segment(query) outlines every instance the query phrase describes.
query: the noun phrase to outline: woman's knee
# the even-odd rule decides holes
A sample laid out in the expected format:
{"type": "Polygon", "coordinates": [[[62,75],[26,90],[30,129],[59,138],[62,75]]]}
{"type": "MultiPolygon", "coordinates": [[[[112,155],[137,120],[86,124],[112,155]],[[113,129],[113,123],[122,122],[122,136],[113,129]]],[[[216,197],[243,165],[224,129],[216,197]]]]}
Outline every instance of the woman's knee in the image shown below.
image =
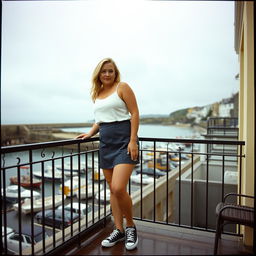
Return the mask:
{"type": "Polygon", "coordinates": [[[113,186],[112,184],[111,188],[111,192],[114,196],[119,197],[121,197],[125,195],[126,191],[126,189],[122,187],[118,186],[113,186]]]}

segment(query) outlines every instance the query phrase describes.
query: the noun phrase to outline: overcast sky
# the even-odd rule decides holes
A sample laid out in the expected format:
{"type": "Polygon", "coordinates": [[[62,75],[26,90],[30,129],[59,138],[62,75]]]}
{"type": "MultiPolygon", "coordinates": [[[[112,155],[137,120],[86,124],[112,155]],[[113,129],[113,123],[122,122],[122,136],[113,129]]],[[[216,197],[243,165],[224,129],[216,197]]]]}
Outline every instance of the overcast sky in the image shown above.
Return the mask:
{"type": "Polygon", "coordinates": [[[84,122],[93,119],[93,104],[90,97],[91,77],[94,68],[102,58],[111,57],[115,60],[121,72],[121,79],[129,84],[135,92],[141,115],[150,114],[167,114],[182,108],[207,105],[228,97],[238,91],[238,82],[234,77],[239,71],[238,58],[234,49],[234,1],[111,1],[24,1],[2,2],[2,57],[1,84],[1,123],[48,123],[84,122]]]}

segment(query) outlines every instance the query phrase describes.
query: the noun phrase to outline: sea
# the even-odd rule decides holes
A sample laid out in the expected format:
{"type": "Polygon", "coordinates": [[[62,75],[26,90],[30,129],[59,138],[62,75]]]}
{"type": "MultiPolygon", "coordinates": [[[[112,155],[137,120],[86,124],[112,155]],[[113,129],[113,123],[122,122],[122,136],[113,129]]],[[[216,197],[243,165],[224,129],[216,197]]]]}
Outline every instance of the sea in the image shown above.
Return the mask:
{"type": "MultiPolygon", "coordinates": [[[[140,124],[138,132],[138,136],[141,137],[162,138],[189,138],[200,137],[201,135],[198,130],[192,127],[183,126],[175,125],[168,125],[148,124],[140,124]]],[[[62,129],[63,131],[70,132],[76,132],[85,133],[89,132],[90,128],[91,127],[84,127],[86,128],[78,127],[74,127],[72,128],[66,128],[62,129]]]]}

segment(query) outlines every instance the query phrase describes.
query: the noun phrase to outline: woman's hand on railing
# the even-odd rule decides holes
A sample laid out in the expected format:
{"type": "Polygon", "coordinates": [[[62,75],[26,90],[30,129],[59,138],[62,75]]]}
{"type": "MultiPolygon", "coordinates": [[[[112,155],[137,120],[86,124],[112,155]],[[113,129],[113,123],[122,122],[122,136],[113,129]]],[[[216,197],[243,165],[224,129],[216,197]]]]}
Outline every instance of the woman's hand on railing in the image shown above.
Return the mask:
{"type": "Polygon", "coordinates": [[[82,140],[86,139],[91,138],[91,135],[89,134],[84,133],[79,135],[74,139],[82,139],[82,140]]]}
{"type": "Polygon", "coordinates": [[[127,152],[128,155],[129,153],[131,158],[134,162],[135,161],[138,159],[138,147],[137,142],[133,141],[130,141],[128,145],[127,152]]]}

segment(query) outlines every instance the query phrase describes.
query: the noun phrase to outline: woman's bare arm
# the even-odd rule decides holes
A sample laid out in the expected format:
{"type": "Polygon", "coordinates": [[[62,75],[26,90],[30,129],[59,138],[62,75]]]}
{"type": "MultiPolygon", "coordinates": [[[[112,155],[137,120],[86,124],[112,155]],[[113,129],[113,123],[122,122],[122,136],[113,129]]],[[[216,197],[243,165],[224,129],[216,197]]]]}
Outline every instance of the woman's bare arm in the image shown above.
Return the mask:
{"type": "Polygon", "coordinates": [[[95,123],[94,123],[91,129],[88,133],[84,133],[77,136],[76,139],[86,139],[90,138],[96,134],[98,133],[99,129],[99,125],[95,123]]]}
{"type": "Polygon", "coordinates": [[[139,112],[137,103],[136,98],[134,93],[128,84],[124,83],[121,83],[119,87],[118,93],[119,95],[123,100],[126,104],[129,112],[130,112],[131,116],[131,129],[130,142],[128,146],[128,151],[131,156],[131,160],[135,160],[139,157],[138,156],[137,135],[139,127],[139,112]]]}

